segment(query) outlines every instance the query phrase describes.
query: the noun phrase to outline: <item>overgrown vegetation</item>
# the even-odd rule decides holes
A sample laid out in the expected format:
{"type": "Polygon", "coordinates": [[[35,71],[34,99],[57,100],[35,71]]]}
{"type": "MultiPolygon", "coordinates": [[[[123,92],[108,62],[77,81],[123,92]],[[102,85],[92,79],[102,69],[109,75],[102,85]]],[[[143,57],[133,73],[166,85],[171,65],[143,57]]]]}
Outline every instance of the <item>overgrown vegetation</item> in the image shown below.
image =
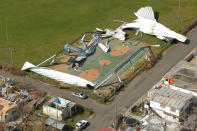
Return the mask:
{"type": "Polygon", "coordinates": [[[143,102],[139,104],[138,104],[131,109],[131,110],[134,115],[141,116],[144,112],[144,102],[143,102]]]}
{"type": "Polygon", "coordinates": [[[46,120],[48,117],[48,115],[45,115],[43,112],[43,105],[47,103],[52,97],[50,96],[46,96],[44,100],[35,111],[34,114],[35,112],[35,114],[40,116],[40,115],[44,117],[46,120]]]}

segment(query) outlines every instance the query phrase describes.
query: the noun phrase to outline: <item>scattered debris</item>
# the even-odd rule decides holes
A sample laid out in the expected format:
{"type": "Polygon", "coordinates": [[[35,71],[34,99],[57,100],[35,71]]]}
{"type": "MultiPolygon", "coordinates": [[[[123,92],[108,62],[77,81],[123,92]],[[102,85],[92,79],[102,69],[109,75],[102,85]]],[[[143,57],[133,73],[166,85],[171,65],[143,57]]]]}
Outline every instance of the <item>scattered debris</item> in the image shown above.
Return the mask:
{"type": "Polygon", "coordinates": [[[25,76],[25,73],[22,71],[13,66],[1,65],[0,68],[1,69],[7,72],[9,72],[15,75],[20,76],[25,76]]]}
{"type": "MultiPolygon", "coordinates": [[[[8,78],[1,76],[0,77],[0,114],[1,114],[0,121],[7,122],[14,121],[18,119],[22,116],[25,111],[25,106],[26,106],[33,101],[35,101],[33,105],[32,106],[35,106],[37,103],[43,96],[41,97],[36,97],[35,95],[31,94],[25,90],[18,89],[15,85],[15,82],[12,80],[8,78]],[[34,100],[36,99],[37,101],[34,100]]],[[[34,107],[30,108],[32,109],[34,107]]]]}
{"type": "Polygon", "coordinates": [[[187,38],[186,37],[171,30],[156,21],[152,7],[142,7],[135,13],[134,13],[137,17],[138,19],[135,20],[131,23],[125,23],[120,27],[123,29],[131,28],[132,29],[137,29],[137,34],[140,31],[147,34],[154,35],[158,38],[162,40],[171,41],[171,39],[176,39],[182,42],[186,42],[187,38]]]}
{"type": "Polygon", "coordinates": [[[46,126],[53,126],[51,127],[56,128],[60,130],[64,130],[66,128],[66,124],[61,121],[55,120],[57,119],[48,118],[45,123],[46,126]]]}

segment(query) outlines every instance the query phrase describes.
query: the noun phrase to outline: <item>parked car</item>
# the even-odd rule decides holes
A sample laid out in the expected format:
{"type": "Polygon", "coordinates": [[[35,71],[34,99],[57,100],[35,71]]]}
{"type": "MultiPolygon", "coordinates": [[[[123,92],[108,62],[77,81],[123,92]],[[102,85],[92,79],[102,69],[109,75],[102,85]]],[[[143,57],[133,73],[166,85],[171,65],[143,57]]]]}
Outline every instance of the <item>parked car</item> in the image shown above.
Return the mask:
{"type": "Polygon", "coordinates": [[[74,92],[73,91],[72,95],[80,98],[85,99],[87,98],[87,95],[82,92],[78,91],[74,92]]]}
{"type": "Polygon", "coordinates": [[[76,129],[80,130],[85,128],[87,126],[88,122],[87,120],[81,120],[75,125],[75,129],[76,129]]]}

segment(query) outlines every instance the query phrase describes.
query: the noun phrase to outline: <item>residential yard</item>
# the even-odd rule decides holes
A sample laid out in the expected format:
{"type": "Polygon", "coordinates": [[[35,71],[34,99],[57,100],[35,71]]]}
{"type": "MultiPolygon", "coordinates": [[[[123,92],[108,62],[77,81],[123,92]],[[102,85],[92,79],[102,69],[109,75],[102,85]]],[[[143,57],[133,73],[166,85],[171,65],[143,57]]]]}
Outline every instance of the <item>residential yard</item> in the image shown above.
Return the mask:
{"type": "MultiPolygon", "coordinates": [[[[29,61],[34,64],[37,64],[61,50],[65,44],[72,41],[86,31],[90,31],[98,27],[103,29],[106,28],[116,28],[123,23],[112,22],[117,19],[129,22],[134,20],[136,18],[133,13],[143,6],[152,6],[155,12],[158,12],[159,16],[159,22],[176,31],[179,31],[192,22],[197,15],[197,0],[181,0],[181,15],[179,24],[177,24],[178,4],[178,0],[139,0],[123,0],[125,1],[117,0],[110,1],[102,0],[98,1],[86,0],[77,0],[73,1],[65,0],[38,0],[32,1],[22,0],[18,1],[8,0],[1,0],[0,11],[0,24],[1,28],[0,32],[1,36],[0,43],[0,50],[2,55],[0,55],[0,63],[10,63],[10,57],[7,52],[6,44],[5,21],[6,16],[8,20],[8,29],[9,47],[13,49],[14,64],[19,68],[21,68],[25,61],[29,61]]],[[[143,40],[141,41],[151,44],[160,44],[164,45],[164,42],[154,37],[147,35],[143,35],[143,40]]],[[[129,38],[131,39],[133,32],[127,31],[130,35],[129,38]]]]}
{"type": "MultiPolygon", "coordinates": [[[[75,124],[79,121],[82,120],[89,120],[91,115],[95,114],[94,113],[93,111],[85,107],[84,107],[77,105],[76,109],[76,113],[73,116],[73,117],[68,118],[62,121],[66,123],[67,126],[68,124],[69,130],[74,129],[75,124]]],[[[42,108],[44,104],[45,104],[53,97],[47,96],[43,102],[39,107],[36,111],[35,109],[34,115],[38,117],[40,117],[40,121],[41,121],[45,122],[48,117],[49,119],[49,116],[44,114],[43,113],[43,108],[42,108]]]]}
{"type": "Polygon", "coordinates": [[[74,127],[76,123],[80,121],[81,120],[89,120],[89,118],[92,114],[93,116],[93,111],[89,109],[84,107],[79,107],[78,105],[77,109],[77,113],[72,117],[65,120],[66,123],[72,127],[74,127]]]}

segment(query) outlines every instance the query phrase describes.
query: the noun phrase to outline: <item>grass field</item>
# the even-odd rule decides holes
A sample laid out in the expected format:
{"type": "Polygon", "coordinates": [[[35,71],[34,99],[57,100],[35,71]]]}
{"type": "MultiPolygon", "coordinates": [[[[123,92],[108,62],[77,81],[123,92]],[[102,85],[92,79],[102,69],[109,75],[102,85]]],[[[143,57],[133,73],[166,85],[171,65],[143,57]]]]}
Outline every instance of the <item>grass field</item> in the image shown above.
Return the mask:
{"type": "MultiPolygon", "coordinates": [[[[197,15],[197,0],[181,0],[181,16],[180,23],[177,25],[178,0],[115,0],[111,1],[107,0],[59,0],[22,0],[18,1],[8,0],[0,0],[0,53],[1,51],[0,59],[0,63],[10,63],[9,56],[6,47],[5,24],[5,17],[8,17],[8,28],[9,46],[13,49],[14,63],[17,67],[21,67],[27,60],[34,64],[38,64],[38,63],[62,49],[65,43],[69,43],[84,32],[93,30],[97,27],[104,28],[115,28],[121,24],[112,21],[117,19],[129,22],[135,19],[133,12],[143,6],[152,6],[155,12],[159,12],[159,22],[176,31],[179,31],[192,22],[197,15]]],[[[153,37],[144,34],[143,38],[143,42],[154,44],[164,43],[153,37]]]]}

